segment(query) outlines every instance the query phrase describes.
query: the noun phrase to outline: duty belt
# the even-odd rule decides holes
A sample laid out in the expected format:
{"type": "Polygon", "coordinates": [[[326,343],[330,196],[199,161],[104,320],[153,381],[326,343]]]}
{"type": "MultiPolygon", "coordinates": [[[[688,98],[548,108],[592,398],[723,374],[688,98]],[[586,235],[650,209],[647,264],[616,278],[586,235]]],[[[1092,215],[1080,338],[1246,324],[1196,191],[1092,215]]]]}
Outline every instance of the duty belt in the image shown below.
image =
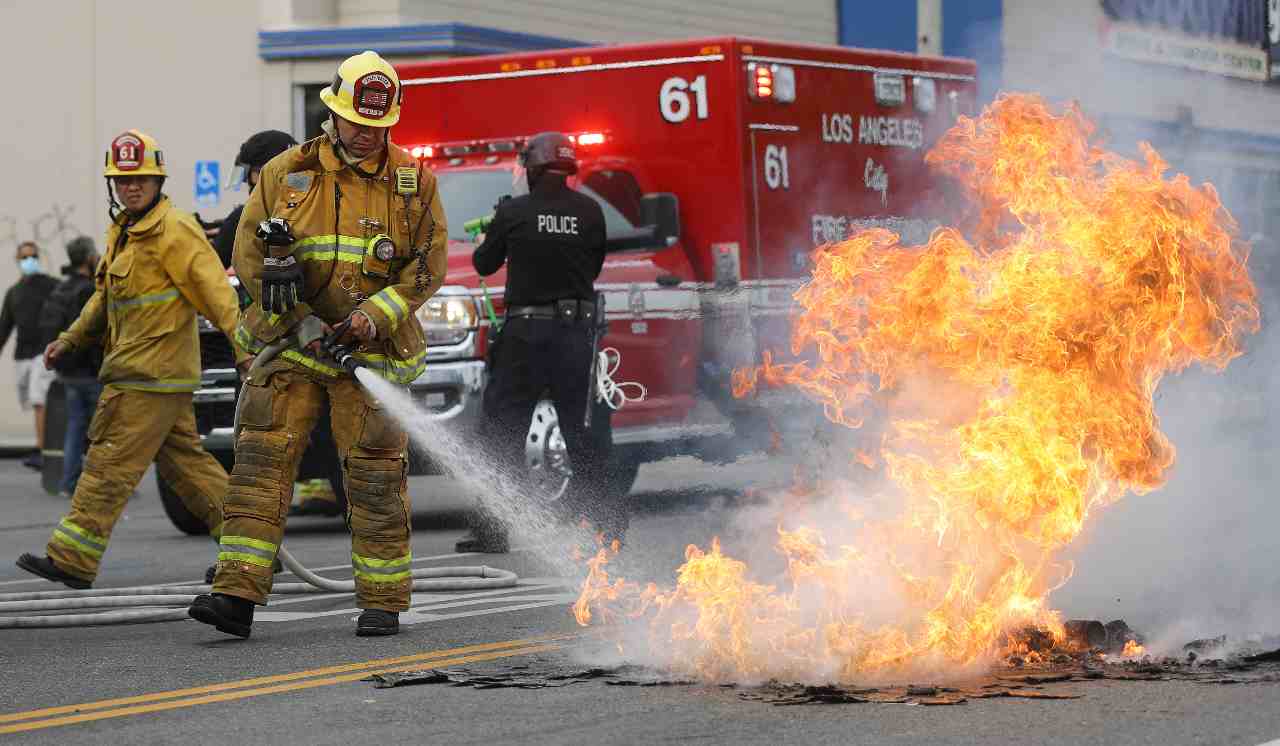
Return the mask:
{"type": "Polygon", "coordinates": [[[506,309],[506,315],[507,319],[516,318],[581,320],[589,320],[595,317],[595,303],[574,299],[567,299],[544,305],[511,306],[506,309]]]}

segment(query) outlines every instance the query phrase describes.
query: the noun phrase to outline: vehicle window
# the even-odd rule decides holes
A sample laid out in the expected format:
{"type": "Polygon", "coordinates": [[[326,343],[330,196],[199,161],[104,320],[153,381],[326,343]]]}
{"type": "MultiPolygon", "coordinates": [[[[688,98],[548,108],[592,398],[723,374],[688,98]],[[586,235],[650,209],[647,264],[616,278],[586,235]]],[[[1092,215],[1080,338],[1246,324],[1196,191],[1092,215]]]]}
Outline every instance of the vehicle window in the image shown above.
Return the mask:
{"type": "MultiPolygon", "coordinates": [[[[469,238],[462,226],[468,221],[491,214],[500,197],[512,193],[512,172],[508,169],[496,170],[450,171],[437,172],[437,185],[449,228],[450,237],[456,240],[465,240],[469,238]]],[[[620,210],[592,189],[584,185],[578,190],[600,203],[606,222],[606,233],[610,236],[635,230],[635,223],[627,218],[620,210]]]]}
{"type": "Polygon", "coordinates": [[[608,203],[614,206],[633,225],[640,223],[642,190],[631,172],[615,170],[595,171],[585,179],[584,184],[608,203]]]}
{"type": "Polygon", "coordinates": [[[509,169],[493,170],[437,172],[437,184],[440,197],[446,216],[450,237],[456,240],[465,240],[469,238],[462,226],[468,221],[491,214],[500,197],[512,193],[512,174],[509,169]]]}
{"type": "Polygon", "coordinates": [[[634,230],[635,224],[631,221],[616,207],[604,199],[592,189],[584,185],[580,185],[578,191],[590,197],[600,203],[606,224],[606,236],[608,237],[634,230]]]}

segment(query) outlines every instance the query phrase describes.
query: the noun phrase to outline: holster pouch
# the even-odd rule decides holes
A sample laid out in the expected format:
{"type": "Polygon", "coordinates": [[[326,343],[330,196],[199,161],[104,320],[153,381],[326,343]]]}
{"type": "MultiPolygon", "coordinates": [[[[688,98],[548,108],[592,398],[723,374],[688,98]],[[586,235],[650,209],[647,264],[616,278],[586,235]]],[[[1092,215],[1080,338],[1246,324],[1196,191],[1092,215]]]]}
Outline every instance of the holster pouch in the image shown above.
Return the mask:
{"type": "Polygon", "coordinates": [[[566,327],[575,325],[579,319],[579,302],[575,299],[568,299],[556,301],[556,316],[559,321],[561,326],[566,327]]]}

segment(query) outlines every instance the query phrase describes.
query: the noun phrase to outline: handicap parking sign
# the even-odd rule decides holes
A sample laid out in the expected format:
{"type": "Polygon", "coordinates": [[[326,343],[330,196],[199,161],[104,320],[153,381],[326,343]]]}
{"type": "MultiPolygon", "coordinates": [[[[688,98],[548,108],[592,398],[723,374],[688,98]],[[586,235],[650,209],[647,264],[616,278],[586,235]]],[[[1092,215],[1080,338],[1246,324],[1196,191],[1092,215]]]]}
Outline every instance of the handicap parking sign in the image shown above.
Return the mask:
{"type": "Polygon", "coordinates": [[[195,202],[198,208],[215,208],[220,200],[220,192],[221,184],[219,176],[219,162],[211,160],[196,161],[195,167],[194,186],[195,202]]]}

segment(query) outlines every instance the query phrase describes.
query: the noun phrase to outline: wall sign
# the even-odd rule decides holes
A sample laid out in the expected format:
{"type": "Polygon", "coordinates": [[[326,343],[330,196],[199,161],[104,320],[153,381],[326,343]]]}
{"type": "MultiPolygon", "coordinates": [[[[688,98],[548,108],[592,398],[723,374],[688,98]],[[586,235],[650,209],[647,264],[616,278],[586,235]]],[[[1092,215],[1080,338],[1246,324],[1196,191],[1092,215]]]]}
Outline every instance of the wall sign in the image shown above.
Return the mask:
{"type": "Polygon", "coordinates": [[[1104,31],[1104,48],[1111,54],[1133,60],[1178,66],[1201,71],[1266,82],[1269,78],[1268,52],[1264,49],[1213,39],[1183,35],[1156,28],[1126,23],[1115,23],[1104,31]]]}

